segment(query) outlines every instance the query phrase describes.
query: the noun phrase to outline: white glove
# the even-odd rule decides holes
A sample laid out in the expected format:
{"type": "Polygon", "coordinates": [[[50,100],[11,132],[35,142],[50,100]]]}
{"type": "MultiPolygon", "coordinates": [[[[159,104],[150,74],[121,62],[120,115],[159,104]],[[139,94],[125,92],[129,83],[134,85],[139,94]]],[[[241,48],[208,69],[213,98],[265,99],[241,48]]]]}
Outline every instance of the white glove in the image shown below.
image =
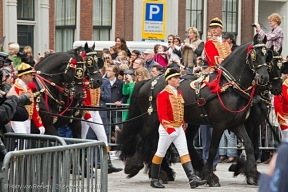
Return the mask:
{"type": "Polygon", "coordinates": [[[41,127],[39,127],[40,134],[43,135],[45,133],[45,129],[42,125],[41,127]]]}

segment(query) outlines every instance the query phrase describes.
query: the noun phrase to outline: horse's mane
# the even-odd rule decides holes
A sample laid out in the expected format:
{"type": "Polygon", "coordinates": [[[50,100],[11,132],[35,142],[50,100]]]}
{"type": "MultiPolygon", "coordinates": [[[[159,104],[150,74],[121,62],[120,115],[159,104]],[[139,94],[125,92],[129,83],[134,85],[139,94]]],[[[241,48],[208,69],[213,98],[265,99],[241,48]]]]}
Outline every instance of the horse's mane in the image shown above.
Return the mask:
{"type": "Polygon", "coordinates": [[[243,44],[238,47],[225,59],[221,65],[224,67],[228,64],[229,64],[230,66],[231,62],[235,62],[235,55],[236,57],[241,59],[242,58],[241,55],[242,57],[243,55],[243,59],[247,58],[245,57],[244,56],[248,55],[247,54],[247,48],[250,44],[251,46],[251,42],[250,42],[243,44]]]}

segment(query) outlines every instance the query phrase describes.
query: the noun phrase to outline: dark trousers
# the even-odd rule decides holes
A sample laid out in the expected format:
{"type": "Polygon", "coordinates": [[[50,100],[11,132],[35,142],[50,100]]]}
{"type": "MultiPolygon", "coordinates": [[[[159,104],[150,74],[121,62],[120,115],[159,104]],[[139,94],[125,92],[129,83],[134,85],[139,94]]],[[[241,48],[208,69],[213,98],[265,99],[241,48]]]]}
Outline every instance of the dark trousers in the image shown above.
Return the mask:
{"type": "MultiPolygon", "coordinates": [[[[209,155],[209,151],[211,140],[212,135],[213,131],[213,128],[211,128],[206,125],[201,125],[200,128],[200,132],[201,136],[202,144],[203,149],[202,156],[205,162],[208,160],[209,155]]],[[[219,161],[219,148],[218,148],[216,156],[214,159],[213,163],[213,167],[216,167],[219,161]]]]}

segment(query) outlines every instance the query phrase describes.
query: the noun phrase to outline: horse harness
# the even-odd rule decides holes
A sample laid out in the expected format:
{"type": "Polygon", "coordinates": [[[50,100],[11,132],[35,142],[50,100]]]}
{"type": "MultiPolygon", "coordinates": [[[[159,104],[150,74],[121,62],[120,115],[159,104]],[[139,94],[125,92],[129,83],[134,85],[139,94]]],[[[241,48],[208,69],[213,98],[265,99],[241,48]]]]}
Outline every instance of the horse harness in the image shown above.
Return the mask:
{"type": "MultiPolygon", "coordinates": [[[[254,80],[252,81],[252,85],[245,89],[237,81],[230,73],[230,72],[220,65],[219,64],[219,69],[223,75],[223,76],[226,80],[228,82],[224,84],[220,90],[221,93],[225,92],[229,87],[233,87],[239,94],[241,96],[246,99],[250,99],[246,106],[242,109],[234,112],[239,112],[243,111],[250,106],[250,108],[253,104],[252,99],[253,98],[256,84],[254,80]]],[[[205,124],[208,126],[212,127],[212,125],[208,115],[204,106],[206,103],[218,95],[215,93],[213,93],[207,97],[206,98],[201,96],[201,86],[203,85],[205,78],[209,74],[206,74],[199,77],[199,80],[196,81],[195,91],[196,95],[196,103],[199,108],[201,112],[200,116],[205,124]]],[[[252,62],[256,62],[256,52],[254,48],[261,47],[263,47],[261,51],[264,56],[267,52],[265,45],[266,44],[257,44],[255,45],[249,45],[247,53],[246,62],[253,73],[257,74],[256,70],[261,67],[267,67],[269,70],[269,66],[265,63],[259,65],[255,68],[248,59],[250,55],[252,62]]],[[[269,98],[266,97],[267,93],[268,92],[264,92],[260,94],[260,99],[266,103],[270,105],[269,98]]],[[[247,119],[250,113],[250,110],[249,110],[246,117],[247,119]]],[[[221,103],[223,107],[227,109],[224,105],[224,104],[221,103]]],[[[221,102],[221,100],[219,96],[218,94],[219,100],[221,102]]],[[[273,56],[273,58],[279,58],[274,56],[273,56]]],[[[241,75],[239,79],[240,81],[241,77],[241,75]]]]}
{"type": "MultiPolygon", "coordinates": [[[[69,109],[72,104],[74,100],[75,94],[75,86],[78,85],[83,86],[83,80],[86,69],[85,63],[81,61],[77,61],[74,59],[70,58],[69,62],[68,62],[64,72],[57,73],[51,74],[44,73],[40,71],[36,72],[35,80],[37,84],[40,89],[41,90],[35,93],[34,93],[36,100],[37,105],[36,103],[37,110],[39,110],[39,105],[41,97],[41,96],[44,92],[45,96],[45,99],[44,97],[46,107],[46,111],[49,111],[48,97],[58,104],[58,111],[60,116],[64,114],[66,112],[71,110],[69,109]],[[52,76],[64,75],[68,75],[69,70],[72,70],[73,75],[73,79],[69,82],[62,82],[63,87],[43,77],[43,76],[54,77],[52,76]],[[58,99],[49,88],[48,85],[54,87],[64,94],[64,96],[67,100],[65,106],[65,100],[64,102],[62,98],[58,99]],[[63,112],[62,108],[64,108],[63,112]]],[[[81,112],[77,109],[75,113],[76,114],[72,114],[71,117],[76,116],[81,112]]],[[[53,121],[55,124],[58,118],[54,116],[53,121]]],[[[77,102],[76,106],[80,106],[80,102],[77,102]]],[[[85,96],[84,92],[82,98],[86,98],[86,94],[85,96]]],[[[70,122],[72,122],[72,119],[70,119],[70,122]]]]}

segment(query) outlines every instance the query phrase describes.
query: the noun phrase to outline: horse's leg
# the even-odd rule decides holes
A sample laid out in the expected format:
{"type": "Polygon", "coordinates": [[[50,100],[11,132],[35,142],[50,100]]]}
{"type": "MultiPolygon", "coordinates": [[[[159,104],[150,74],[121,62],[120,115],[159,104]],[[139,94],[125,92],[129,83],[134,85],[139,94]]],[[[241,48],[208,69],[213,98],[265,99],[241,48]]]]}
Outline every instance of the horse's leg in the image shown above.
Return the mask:
{"type": "Polygon", "coordinates": [[[209,152],[209,156],[207,161],[203,169],[201,176],[202,179],[206,179],[207,180],[207,184],[211,187],[220,187],[219,179],[213,172],[213,163],[219,147],[219,143],[221,138],[224,131],[224,129],[220,127],[213,127],[213,131],[211,139],[210,147],[209,152]]]}
{"type": "Polygon", "coordinates": [[[239,138],[243,139],[246,153],[247,157],[246,168],[245,174],[247,179],[247,183],[252,185],[257,185],[258,179],[258,173],[255,160],[253,147],[252,143],[248,135],[244,126],[245,125],[241,125],[236,127],[235,126],[232,130],[239,138]]]}
{"type": "Polygon", "coordinates": [[[198,175],[202,170],[204,166],[204,161],[201,155],[198,153],[193,144],[193,139],[194,141],[195,136],[198,132],[199,128],[199,125],[196,125],[188,124],[188,126],[186,130],[186,137],[187,141],[188,149],[192,163],[194,169],[196,174],[198,175]]]}
{"type": "Polygon", "coordinates": [[[81,121],[79,120],[73,120],[72,123],[69,123],[68,126],[71,130],[72,132],[73,138],[81,138],[81,121]]]}

